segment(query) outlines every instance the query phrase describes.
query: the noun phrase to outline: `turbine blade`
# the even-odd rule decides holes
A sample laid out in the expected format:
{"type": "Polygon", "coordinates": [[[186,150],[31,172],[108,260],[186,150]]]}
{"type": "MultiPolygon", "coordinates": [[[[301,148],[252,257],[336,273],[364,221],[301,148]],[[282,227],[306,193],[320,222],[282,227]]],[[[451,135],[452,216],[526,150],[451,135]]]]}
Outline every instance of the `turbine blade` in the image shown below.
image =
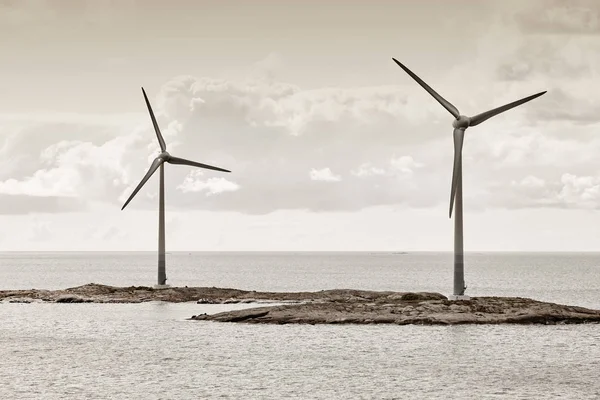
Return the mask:
{"type": "Polygon", "coordinates": [[[166,161],[172,164],[186,165],[191,166],[207,169],[219,171],[224,172],[230,172],[232,171],[221,168],[189,160],[177,157],[172,156],[166,161]]]}
{"type": "Polygon", "coordinates": [[[391,59],[398,65],[407,73],[432,96],[457,119],[459,118],[460,114],[457,108],[445,99],[435,91],[415,74],[406,67],[401,63],[394,58],[391,59]]]}
{"type": "Polygon", "coordinates": [[[156,119],[145,91],[142,86],[142,90],[146,104],[150,114],[151,118],[160,146],[162,152],[166,151],[166,144],[158,126],[156,119]]]}
{"type": "Polygon", "coordinates": [[[494,116],[513,108],[530,101],[546,93],[545,91],[532,95],[516,101],[505,105],[482,113],[470,118],[470,126],[474,126],[479,124],[484,121],[494,116]]]}
{"type": "Polygon", "coordinates": [[[461,167],[462,159],[462,150],[464,138],[465,128],[459,128],[454,130],[453,134],[454,138],[454,162],[452,179],[451,188],[451,192],[449,213],[449,217],[451,218],[453,209],[456,192],[458,185],[458,181],[461,177],[459,175],[461,167]]]}
{"type": "Polygon", "coordinates": [[[128,199],[123,206],[121,210],[123,210],[129,203],[142,187],[159,167],[163,163],[162,159],[156,158],[152,163],[149,169],[146,174],[138,185],[128,199]]]}

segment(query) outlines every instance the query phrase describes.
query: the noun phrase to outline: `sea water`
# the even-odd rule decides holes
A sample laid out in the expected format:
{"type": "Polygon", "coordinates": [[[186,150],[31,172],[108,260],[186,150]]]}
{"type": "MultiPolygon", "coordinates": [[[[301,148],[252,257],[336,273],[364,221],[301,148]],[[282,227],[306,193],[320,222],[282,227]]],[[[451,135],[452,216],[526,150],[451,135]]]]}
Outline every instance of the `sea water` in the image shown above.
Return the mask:
{"type": "MultiPolygon", "coordinates": [[[[600,398],[600,325],[526,326],[374,326],[246,325],[187,320],[193,314],[215,312],[252,305],[207,305],[152,302],[140,304],[0,304],[0,399],[191,399],[214,398],[249,399],[417,399],[556,398],[589,399],[600,398]]],[[[167,254],[167,276],[171,285],[232,287],[251,290],[292,291],[343,288],[408,291],[437,291],[448,295],[452,285],[452,254],[440,253],[186,253],[167,254]]],[[[468,295],[518,296],[600,309],[600,253],[468,253],[465,258],[468,295]]],[[[121,286],[154,284],[156,277],[156,255],[152,253],[3,253],[0,257],[0,289],[65,288],[92,282],[121,286]]]]}

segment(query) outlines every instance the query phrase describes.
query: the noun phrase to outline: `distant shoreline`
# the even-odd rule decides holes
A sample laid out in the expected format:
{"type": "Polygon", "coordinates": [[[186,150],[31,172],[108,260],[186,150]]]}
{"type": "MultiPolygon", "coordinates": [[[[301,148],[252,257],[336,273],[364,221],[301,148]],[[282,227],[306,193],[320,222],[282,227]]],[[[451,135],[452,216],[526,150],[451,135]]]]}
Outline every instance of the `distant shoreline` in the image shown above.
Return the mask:
{"type": "Polygon", "coordinates": [[[385,324],[408,325],[501,324],[567,324],[600,323],[600,311],[576,306],[569,306],[515,297],[477,297],[464,301],[450,301],[440,293],[376,291],[344,289],[326,290],[314,292],[263,292],[211,287],[170,287],[158,289],[143,286],[113,287],[94,283],[62,290],[0,290],[0,303],[30,303],[35,302],[58,303],[139,303],[153,301],[175,302],[195,302],[199,304],[257,304],[258,307],[207,315],[194,315],[189,319],[202,321],[256,323],[267,324],[385,324]],[[265,303],[273,305],[265,307],[265,303]]]}

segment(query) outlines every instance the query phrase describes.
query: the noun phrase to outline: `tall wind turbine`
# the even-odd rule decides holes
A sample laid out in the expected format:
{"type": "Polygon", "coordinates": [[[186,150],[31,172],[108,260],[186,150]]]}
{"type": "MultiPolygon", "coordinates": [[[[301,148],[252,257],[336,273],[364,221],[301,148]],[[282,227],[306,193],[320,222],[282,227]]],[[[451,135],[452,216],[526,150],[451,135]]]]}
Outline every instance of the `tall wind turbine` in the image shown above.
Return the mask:
{"type": "Polygon", "coordinates": [[[166,144],[161,133],[146,93],[142,87],[143,95],[154,127],[161,150],[161,152],[152,163],[146,174],[122,207],[124,209],[153,174],[156,170],[160,168],[159,194],[159,228],[158,251],[158,286],[166,286],[166,281],[165,240],[165,229],[164,172],[164,163],[179,164],[225,172],[231,172],[231,171],[221,168],[189,160],[172,156],[166,151],[166,144]]]}
{"type": "Polygon", "coordinates": [[[436,92],[415,74],[394,58],[391,59],[400,67],[432,96],[449,112],[453,115],[455,119],[452,124],[454,129],[453,133],[454,143],[454,161],[451,188],[449,215],[451,219],[454,205],[455,211],[454,220],[455,224],[454,233],[454,283],[452,299],[468,299],[469,297],[464,295],[466,287],[464,280],[463,224],[462,183],[462,151],[464,135],[467,128],[477,125],[494,116],[530,101],[546,93],[546,91],[541,92],[488,111],[478,114],[472,117],[461,115],[456,107],[446,100],[436,92]]]}

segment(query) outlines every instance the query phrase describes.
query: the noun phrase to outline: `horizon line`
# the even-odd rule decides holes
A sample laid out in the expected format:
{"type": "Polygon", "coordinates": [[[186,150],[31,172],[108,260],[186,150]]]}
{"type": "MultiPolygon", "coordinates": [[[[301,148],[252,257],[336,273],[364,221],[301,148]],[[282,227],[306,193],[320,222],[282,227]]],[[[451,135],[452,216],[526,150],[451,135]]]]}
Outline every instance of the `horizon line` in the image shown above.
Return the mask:
{"type": "MultiPolygon", "coordinates": [[[[289,250],[284,250],[175,250],[166,252],[166,254],[175,253],[382,253],[404,255],[402,254],[427,253],[453,253],[453,250],[289,250]]],[[[2,253],[154,253],[154,250],[112,250],[107,250],[0,250],[0,257],[2,253]]],[[[582,253],[600,253],[600,250],[472,250],[464,252],[465,254],[488,253],[582,253]]]]}

